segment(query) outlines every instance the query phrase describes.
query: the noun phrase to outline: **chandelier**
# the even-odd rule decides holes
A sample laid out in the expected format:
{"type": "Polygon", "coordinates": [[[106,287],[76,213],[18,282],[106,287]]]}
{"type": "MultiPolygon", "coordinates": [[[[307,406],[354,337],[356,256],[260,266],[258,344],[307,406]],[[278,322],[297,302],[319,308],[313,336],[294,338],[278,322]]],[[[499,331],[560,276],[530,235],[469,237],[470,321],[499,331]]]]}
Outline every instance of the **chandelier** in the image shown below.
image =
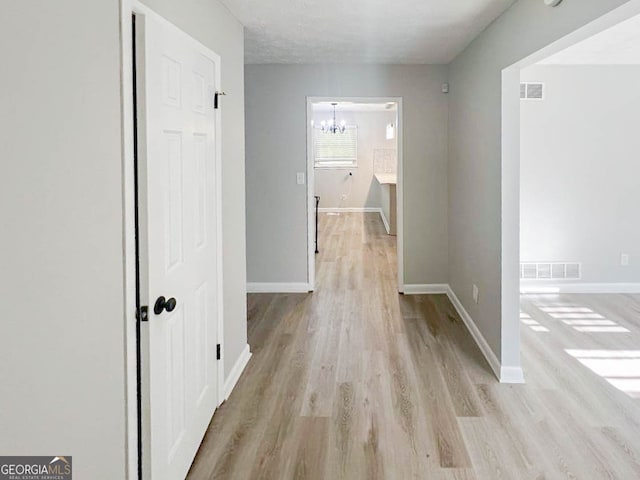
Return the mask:
{"type": "Polygon", "coordinates": [[[346,129],[346,123],[343,119],[338,126],[336,119],[336,109],[337,103],[332,103],[333,109],[333,118],[326,122],[324,120],[321,122],[321,126],[322,132],[327,133],[335,134],[339,132],[344,133],[346,129]]]}

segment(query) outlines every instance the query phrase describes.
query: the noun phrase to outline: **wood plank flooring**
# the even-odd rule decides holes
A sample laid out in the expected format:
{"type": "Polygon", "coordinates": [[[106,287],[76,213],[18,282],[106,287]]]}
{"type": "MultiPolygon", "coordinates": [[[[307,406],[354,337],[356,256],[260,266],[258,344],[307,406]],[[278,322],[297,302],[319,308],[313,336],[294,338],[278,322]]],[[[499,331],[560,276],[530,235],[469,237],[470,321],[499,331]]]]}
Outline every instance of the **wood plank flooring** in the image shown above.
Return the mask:
{"type": "Polygon", "coordinates": [[[378,214],[321,215],[320,253],[317,257],[317,291],[312,294],[253,294],[248,296],[248,333],[253,357],[228,401],[217,411],[190,472],[188,479],[491,479],[640,479],[640,296],[623,295],[528,296],[522,298],[523,359],[527,385],[498,385],[481,353],[445,295],[403,296],[396,294],[395,238],[386,235],[378,214]]]}

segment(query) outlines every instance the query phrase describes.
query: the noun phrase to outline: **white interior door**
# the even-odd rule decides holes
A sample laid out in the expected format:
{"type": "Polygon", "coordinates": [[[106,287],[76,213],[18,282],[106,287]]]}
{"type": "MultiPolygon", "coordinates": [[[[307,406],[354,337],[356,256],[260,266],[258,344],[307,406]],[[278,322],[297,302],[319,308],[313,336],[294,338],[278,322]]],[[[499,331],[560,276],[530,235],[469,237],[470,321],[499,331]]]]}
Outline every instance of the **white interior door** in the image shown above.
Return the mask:
{"type": "Polygon", "coordinates": [[[143,304],[149,305],[146,365],[143,381],[148,380],[146,405],[148,409],[147,476],[155,480],[182,480],[187,473],[218,403],[218,368],[216,356],[218,325],[221,320],[220,272],[219,147],[216,143],[217,115],[213,99],[219,77],[219,57],[155,14],[149,13],[136,16],[136,40],[138,109],[139,197],[141,241],[141,293],[143,304]]]}

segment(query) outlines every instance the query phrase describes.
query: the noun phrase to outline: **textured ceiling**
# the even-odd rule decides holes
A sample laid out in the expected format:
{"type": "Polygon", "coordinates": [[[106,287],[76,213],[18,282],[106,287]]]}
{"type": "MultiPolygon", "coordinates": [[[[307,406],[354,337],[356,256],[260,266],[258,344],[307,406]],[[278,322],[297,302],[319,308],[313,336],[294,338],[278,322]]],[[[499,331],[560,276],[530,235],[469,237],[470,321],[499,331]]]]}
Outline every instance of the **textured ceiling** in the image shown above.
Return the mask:
{"type": "Polygon", "coordinates": [[[245,27],[245,63],[381,63],[430,64],[448,63],[470,43],[477,35],[514,2],[513,0],[260,0],[221,0],[245,27]]]}
{"type": "Polygon", "coordinates": [[[567,64],[588,65],[592,64],[611,65],[640,65],[640,16],[636,16],[564,50],[538,63],[545,64],[567,64]]]}

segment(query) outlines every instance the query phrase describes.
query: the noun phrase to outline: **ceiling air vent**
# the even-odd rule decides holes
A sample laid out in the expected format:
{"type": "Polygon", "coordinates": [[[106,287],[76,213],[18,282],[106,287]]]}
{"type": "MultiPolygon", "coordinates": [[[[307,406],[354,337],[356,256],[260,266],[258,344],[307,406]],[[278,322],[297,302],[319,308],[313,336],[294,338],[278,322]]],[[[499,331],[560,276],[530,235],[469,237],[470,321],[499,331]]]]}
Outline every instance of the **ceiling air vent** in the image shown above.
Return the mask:
{"type": "Polygon", "coordinates": [[[537,100],[544,100],[544,84],[537,82],[533,82],[529,83],[520,83],[520,99],[537,100]]]}
{"type": "Polygon", "coordinates": [[[581,263],[544,262],[542,263],[520,263],[520,278],[523,280],[579,280],[581,277],[581,263]]]}

